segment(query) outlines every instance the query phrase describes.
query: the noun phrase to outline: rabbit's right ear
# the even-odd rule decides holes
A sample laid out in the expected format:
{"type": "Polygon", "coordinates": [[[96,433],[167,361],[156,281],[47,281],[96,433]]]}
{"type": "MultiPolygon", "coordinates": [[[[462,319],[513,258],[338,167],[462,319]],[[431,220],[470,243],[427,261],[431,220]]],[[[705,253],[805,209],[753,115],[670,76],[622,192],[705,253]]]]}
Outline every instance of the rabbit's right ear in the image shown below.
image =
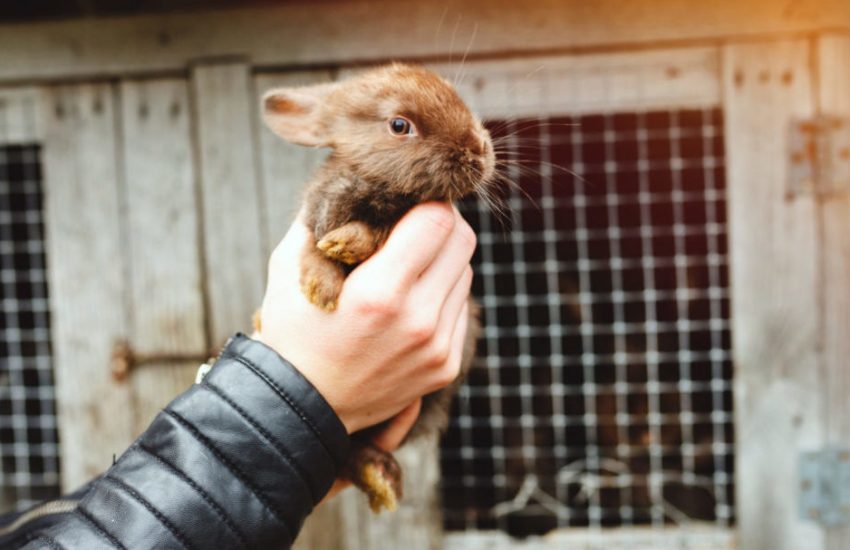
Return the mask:
{"type": "Polygon", "coordinates": [[[272,89],[263,96],[263,118],[268,127],[279,136],[286,140],[296,144],[315,147],[330,146],[330,141],[322,115],[325,100],[330,92],[336,88],[337,84],[330,83],[304,87],[272,89]]]}

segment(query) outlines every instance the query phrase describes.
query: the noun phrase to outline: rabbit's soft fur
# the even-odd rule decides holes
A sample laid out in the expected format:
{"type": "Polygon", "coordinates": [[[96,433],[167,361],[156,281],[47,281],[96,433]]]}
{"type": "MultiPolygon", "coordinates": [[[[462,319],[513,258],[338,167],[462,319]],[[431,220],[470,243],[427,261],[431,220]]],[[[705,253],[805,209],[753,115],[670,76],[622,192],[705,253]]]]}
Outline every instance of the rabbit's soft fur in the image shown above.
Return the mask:
{"type": "MultiPolygon", "coordinates": [[[[331,154],[308,183],[305,195],[305,222],[312,236],[301,257],[301,289],[312,303],[332,312],[347,272],[378,250],[399,218],[415,204],[426,201],[452,201],[471,193],[483,193],[494,174],[495,156],[489,134],[447,81],[425,68],[393,63],[338,83],[270,90],[263,98],[264,119],[270,128],[282,138],[300,145],[332,148],[331,154]],[[404,134],[392,131],[392,120],[400,118],[410,124],[404,134]]],[[[345,476],[368,494],[373,511],[383,507],[394,508],[401,491],[401,472],[391,455],[369,445],[367,437],[357,439],[345,476]]],[[[419,419],[407,439],[445,428],[454,386],[425,397],[419,419]]],[[[471,307],[461,378],[470,367],[479,330],[477,307],[471,307]]]]}

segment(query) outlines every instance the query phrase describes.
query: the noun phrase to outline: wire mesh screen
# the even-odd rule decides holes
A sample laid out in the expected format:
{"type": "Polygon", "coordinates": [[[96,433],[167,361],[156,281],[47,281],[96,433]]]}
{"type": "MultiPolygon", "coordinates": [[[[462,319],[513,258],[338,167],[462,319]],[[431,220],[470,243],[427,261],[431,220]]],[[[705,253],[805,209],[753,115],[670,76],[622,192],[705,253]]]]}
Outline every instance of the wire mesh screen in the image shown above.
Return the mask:
{"type": "Polygon", "coordinates": [[[695,519],[727,526],[733,521],[733,438],[722,112],[712,108],[489,121],[508,178],[520,185],[506,193],[510,221],[503,225],[484,203],[468,200],[461,208],[479,236],[473,291],[482,303],[483,335],[475,368],[456,401],[453,422],[442,444],[443,502],[446,528],[454,530],[499,529],[518,536],[542,533],[558,527],[656,525],[695,519]]]}
{"type": "Polygon", "coordinates": [[[58,449],[49,329],[49,315],[45,261],[40,158],[40,147],[33,145],[0,146],[0,298],[2,305],[0,316],[0,457],[2,468],[0,472],[0,508],[4,511],[14,506],[23,507],[56,495],[59,488],[58,449]]]}

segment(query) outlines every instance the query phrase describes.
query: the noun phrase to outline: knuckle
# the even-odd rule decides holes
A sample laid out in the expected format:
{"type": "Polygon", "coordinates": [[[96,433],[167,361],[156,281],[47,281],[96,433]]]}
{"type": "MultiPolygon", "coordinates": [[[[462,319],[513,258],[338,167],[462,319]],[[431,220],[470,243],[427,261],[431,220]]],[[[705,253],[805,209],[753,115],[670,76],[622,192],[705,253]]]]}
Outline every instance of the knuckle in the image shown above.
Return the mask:
{"type": "Polygon", "coordinates": [[[443,230],[448,232],[454,229],[457,221],[453,209],[447,205],[442,203],[430,203],[425,206],[429,209],[429,216],[432,222],[433,222],[443,230]]]}
{"type": "Polygon", "coordinates": [[[459,370],[452,364],[445,362],[436,375],[435,382],[440,389],[453,383],[457,378],[459,374],[459,370]]]}
{"type": "Polygon", "coordinates": [[[467,265],[462,277],[463,277],[463,283],[466,288],[470,288],[474,277],[474,273],[471,266],[467,265]]]}
{"type": "Polygon", "coordinates": [[[364,317],[375,319],[391,319],[397,316],[400,309],[399,301],[392,293],[385,292],[365,292],[358,302],[356,308],[358,313],[364,317]]]}
{"type": "Polygon", "coordinates": [[[429,320],[425,319],[415,319],[409,323],[406,329],[407,336],[412,343],[417,346],[425,345],[426,344],[433,339],[436,329],[435,324],[429,320]]]}
{"type": "Polygon", "coordinates": [[[477,245],[477,236],[473,229],[468,223],[465,222],[460,224],[460,233],[465,242],[468,244],[468,248],[470,253],[474,252],[477,245]]]}
{"type": "Polygon", "coordinates": [[[430,355],[431,364],[437,367],[442,367],[448,363],[450,356],[450,346],[446,343],[441,343],[433,346],[430,355]]]}

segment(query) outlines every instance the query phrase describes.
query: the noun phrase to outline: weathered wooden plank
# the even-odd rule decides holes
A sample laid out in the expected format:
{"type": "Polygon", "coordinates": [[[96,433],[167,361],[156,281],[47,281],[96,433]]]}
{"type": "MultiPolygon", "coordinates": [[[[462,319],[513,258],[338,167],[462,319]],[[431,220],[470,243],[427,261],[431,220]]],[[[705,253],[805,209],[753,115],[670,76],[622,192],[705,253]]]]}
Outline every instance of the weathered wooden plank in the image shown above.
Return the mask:
{"type": "Polygon", "coordinates": [[[782,549],[823,548],[819,527],[798,518],[796,481],[798,452],[822,444],[824,431],[822,369],[818,352],[819,333],[816,202],[811,196],[786,197],[787,173],[787,134],[791,118],[812,115],[814,108],[809,43],[803,39],[778,42],[727,45],[724,49],[725,130],[728,183],[729,233],[735,378],[736,448],[736,511],[740,533],[740,547],[782,549]]]}
{"type": "MultiPolygon", "coordinates": [[[[825,428],[828,444],[850,445],[850,327],[850,189],[834,195],[823,197],[820,207],[821,222],[822,272],[821,292],[823,339],[822,349],[826,398],[825,428]]],[[[821,37],[818,42],[819,99],[822,111],[827,114],[850,117],[850,37],[833,35],[821,37]]],[[[830,528],[826,533],[826,548],[833,550],[845,549],[850,539],[850,527],[830,528]]]]}
{"type": "MultiPolygon", "coordinates": [[[[128,340],[133,351],[144,354],[196,354],[201,358],[208,350],[205,331],[196,199],[187,80],[134,80],[121,83],[121,119],[127,232],[129,304],[131,313],[128,340]]],[[[131,372],[135,433],[141,432],[160,409],[171,399],[191,384],[199,361],[184,363],[159,363],[140,366],[131,372]]]]}
{"type": "Polygon", "coordinates": [[[65,488],[75,487],[108,467],[114,454],[122,452],[132,439],[132,421],[129,387],[113,380],[110,371],[110,359],[114,340],[126,336],[125,277],[121,244],[119,178],[116,166],[115,94],[110,85],[76,85],[50,88],[45,95],[44,114],[46,125],[44,148],[47,253],[59,423],[62,449],[62,481],[65,488]]]}
{"type": "MultiPolygon", "coordinates": [[[[263,200],[267,206],[265,235],[265,241],[268,247],[266,257],[282,238],[297,213],[303,186],[327,154],[327,150],[302,147],[286,143],[272,132],[260,120],[258,124],[263,188],[263,200]]],[[[274,73],[258,75],[254,78],[256,111],[258,117],[260,112],[259,99],[265,91],[278,87],[308,85],[332,80],[331,71],[317,70],[286,73],[274,73]]]]}
{"type": "Polygon", "coordinates": [[[257,99],[254,95],[247,64],[239,62],[196,66],[192,72],[192,84],[200,176],[200,192],[202,200],[203,235],[209,308],[210,343],[214,346],[220,345],[237,330],[249,331],[252,313],[261,304],[266,266],[264,235],[264,214],[260,201],[256,149],[257,99]]]}
{"type": "Polygon", "coordinates": [[[40,90],[36,87],[20,87],[0,88],[0,145],[12,143],[31,143],[41,141],[43,134],[41,119],[42,113],[40,107],[41,103],[40,90]]]}
{"type": "Polygon", "coordinates": [[[433,68],[457,85],[459,91],[475,112],[484,117],[500,118],[565,113],[576,114],[618,111],[637,111],[678,108],[702,108],[719,105],[721,100],[719,50],[713,46],[625,52],[523,58],[514,60],[478,61],[450,64],[431,64],[433,68]]]}
{"type": "Polygon", "coordinates": [[[812,32],[823,28],[850,28],[850,6],[842,0],[815,0],[790,6],[773,0],[692,2],[677,0],[644,0],[625,3],[615,0],[540,0],[533,2],[513,2],[506,0],[473,0],[454,2],[372,0],[343,2],[281,3],[275,6],[188,13],[171,13],[22,24],[7,24],[0,27],[0,47],[5,61],[0,65],[0,80],[113,75],[183,69],[188,62],[199,57],[248,56],[259,66],[297,66],[394,58],[462,56],[468,46],[471,56],[496,53],[640,45],[738,37],[757,37],[771,34],[812,32]]]}
{"type": "Polygon", "coordinates": [[[731,550],[744,548],[735,544],[733,530],[700,525],[663,528],[637,527],[622,527],[599,530],[575,528],[555,531],[542,537],[530,537],[520,541],[498,531],[485,531],[454,533],[446,536],[445,550],[553,550],[560,549],[605,550],[612,549],[645,550],[671,549],[682,550],[731,550]]]}

